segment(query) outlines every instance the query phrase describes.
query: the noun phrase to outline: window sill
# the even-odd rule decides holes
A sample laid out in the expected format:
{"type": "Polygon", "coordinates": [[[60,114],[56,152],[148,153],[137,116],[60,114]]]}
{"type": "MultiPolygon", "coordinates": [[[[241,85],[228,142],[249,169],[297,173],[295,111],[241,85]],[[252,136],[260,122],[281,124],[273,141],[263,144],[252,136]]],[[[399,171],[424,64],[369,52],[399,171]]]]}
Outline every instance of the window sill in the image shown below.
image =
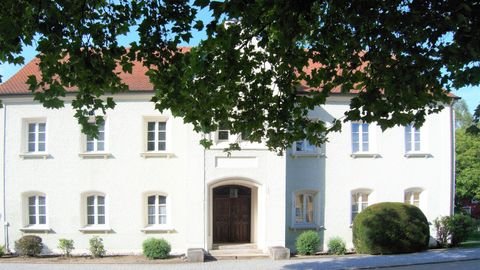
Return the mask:
{"type": "Polygon", "coordinates": [[[381,158],[381,155],[377,153],[361,152],[357,152],[359,153],[352,153],[350,156],[353,158],[381,158]]]}
{"type": "Polygon", "coordinates": [[[148,226],[140,230],[144,233],[172,233],[176,232],[174,228],[166,226],[148,226]]]}
{"type": "Polygon", "coordinates": [[[107,159],[112,157],[114,156],[110,153],[100,152],[83,152],[78,154],[79,156],[80,157],[84,159],[91,159],[100,158],[107,159]]]}
{"type": "Polygon", "coordinates": [[[47,159],[53,157],[50,154],[46,153],[30,153],[26,152],[28,153],[22,153],[18,156],[23,159],[47,159]]]}
{"type": "Polygon", "coordinates": [[[322,230],[326,230],[324,226],[319,226],[315,224],[297,224],[290,226],[289,229],[294,231],[303,230],[315,230],[317,231],[322,230]]]}
{"type": "Polygon", "coordinates": [[[174,153],[168,152],[144,152],[140,154],[141,157],[146,158],[165,158],[170,159],[168,158],[176,157],[174,153]]]}
{"type": "Polygon", "coordinates": [[[292,152],[291,155],[291,157],[295,159],[296,158],[314,158],[325,157],[325,155],[324,153],[316,152],[292,152]]]}
{"type": "Polygon", "coordinates": [[[404,157],[409,158],[428,158],[433,157],[432,155],[428,153],[416,152],[408,152],[410,153],[406,153],[405,152],[404,157]]]}
{"type": "Polygon", "coordinates": [[[53,231],[52,229],[46,226],[31,225],[26,227],[20,228],[20,232],[21,231],[25,233],[52,233],[53,231]]]}
{"type": "Polygon", "coordinates": [[[105,226],[87,226],[80,229],[79,230],[80,232],[85,233],[111,233],[114,231],[110,228],[105,226]]]}

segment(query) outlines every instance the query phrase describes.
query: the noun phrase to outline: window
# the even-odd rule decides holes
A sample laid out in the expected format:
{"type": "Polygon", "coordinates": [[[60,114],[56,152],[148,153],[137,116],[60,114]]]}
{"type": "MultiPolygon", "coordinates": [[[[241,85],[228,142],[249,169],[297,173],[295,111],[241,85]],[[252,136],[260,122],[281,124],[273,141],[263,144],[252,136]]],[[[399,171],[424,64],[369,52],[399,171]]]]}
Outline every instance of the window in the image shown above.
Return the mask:
{"type": "Polygon", "coordinates": [[[295,193],[294,208],[294,221],[295,225],[314,225],[314,194],[310,192],[295,193]]]}
{"type": "Polygon", "coordinates": [[[45,152],[46,150],[46,123],[44,122],[30,122],[32,123],[28,123],[28,130],[27,151],[30,153],[45,152]]]}
{"type": "Polygon", "coordinates": [[[313,153],[317,153],[318,151],[317,147],[314,145],[310,144],[310,143],[308,140],[304,139],[305,140],[297,141],[295,143],[294,148],[295,152],[300,152],[313,153]]]}
{"type": "Polygon", "coordinates": [[[162,195],[153,195],[147,197],[147,224],[150,225],[162,225],[167,224],[167,197],[162,195]]]}
{"type": "Polygon", "coordinates": [[[90,195],[92,196],[87,196],[87,201],[86,199],[87,207],[87,225],[104,225],[106,220],[105,217],[105,196],[99,195],[90,195]]]}
{"type": "Polygon", "coordinates": [[[99,133],[97,138],[95,138],[91,136],[87,136],[86,141],[86,152],[100,152],[105,151],[105,123],[103,123],[98,125],[98,129],[99,133]]]}
{"type": "Polygon", "coordinates": [[[220,123],[219,126],[217,133],[217,140],[220,141],[227,141],[229,140],[230,132],[227,124],[223,123],[220,123]]]}
{"type": "Polygon", "coordinates": [[[44,196],[39,195],[35,195],[33,196],[29,196],[28,199],[28,224],[31,225],[45,225],[46,223],[46,197],[44,196]]]}
{"type": "Polygon", "coordinates": [[[149,121],[147,124],[147,151],[165,151],[166,149],[166,121],[149,121]]]}
{"type": "Polygon", "coordinates": [[[413,205],[419,207],[420,207],[420,197],[421,191],[415,190],[417,191],[406,191],[404,195],[404,202],[407,204],[413,205]]]}
{"type": "Polygon", "coordinates": [[[362,152],[368,152],[369,150],[369,124],[365,123],[352,123],[352,151],[353,153],[362,152]]]}
{"type": "Polygon", "coordinates": [[[352,204],[351,209],[351,222],[353,223],[354,220],[356,216],[366,208],[368,207],[368,198],[369,194],[365,192],[354,192],[356,193],[352,193],[352,197],[351,200],[352,204]]]}
{"type": "Polygon", "coordinates": [[[405,150],[407,153],[410,152],[417,152],[421,151],[421,136],[420,129],[416,128],[412,125],[407,125],[405,128],[405,150]]]}

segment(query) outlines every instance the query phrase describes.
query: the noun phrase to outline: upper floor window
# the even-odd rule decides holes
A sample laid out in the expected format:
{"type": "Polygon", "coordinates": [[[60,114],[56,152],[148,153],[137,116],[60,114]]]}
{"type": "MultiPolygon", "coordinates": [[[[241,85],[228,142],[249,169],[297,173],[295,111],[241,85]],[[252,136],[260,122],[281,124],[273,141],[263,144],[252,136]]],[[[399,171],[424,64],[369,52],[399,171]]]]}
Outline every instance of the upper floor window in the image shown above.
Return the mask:
{"type": "Polygon", "coordinates": [[[308,140],[304,139],[305,140],[297,141],[295,142],[294,147],[295,152],[299,152],[314,153],[318,152],[318,148],[315,145],[311,144],[310,143],[308,140]]]}
{"type": "Polygon", "coordinates": [[[351,222],[353,223],[354,220],[356,216],[366,208],[368,207],[368,201],[369,193],[362,191],[364,192],[354,192],[352,193],[351,202],[351,222]]]}
{"type": "Polygon", "coordinates": [[[105,196],[99,195],[91,195],[86,197],[87,211],[87,225],[103,225],[106,223],[105,212],[105,196]]]}
{"type": "Polygon", "coordinates": [[[147,151],[165,151],[166,149],[166,142],[167,144],[166,135],[166,121],[149,121],[147,124],[147,151]]]}
{"type": "Polygon", "coordinates": [[[416,207],[420,207],[420,199],[421,191],[419,190],[409,190],[404,193],[404,203],[416,206],[416,207]]]}
{"type": "Polygon", "coordinates": [[[153,195],[147,197],[147,211],[148,215],[147,220],[148,225],[162,225],[167,224],[167,197],[163,195],[153,195]]]}
{"type": "Polygon", "coordinates": [[[46,123],[44,122],[31,122],[29,123],[28,124],[28,133],[27,148],[28,152],[32,153],[39,152],[45,152],[46,150],[46,123]]]}
{"type": "Polygon", "coordinates": [[[101,152],[105,151],[105,123],[102,123],[98,125],[98,135],[96,139],[92,136],[87,135],[86,142],[86,152],[101,152]]]}
{"type": "Polygon", "coordinates": [[[45,225],[46,223],[46,197],[42,195],[34,195],[28,197],[28,224],[31,225],[45,225]]]}
{"type": "Polygon", "coordinates": [[[352,123],[352,151],[353,153],[362,152],[368,152],[369,150],[369,124],[365,123],[352,123]]]}
{"type": "Polygon", "coordinates": [[[217,140],[220,141],[229,141],[230,133],[230,131],[228,127],[229,126],[224,123],[220,123],[219,126],[217,133],[217,140]]]}
{"type": "Polygon", "coordinates": [[[422,150],[421,147],[421,135],[420,128],[417,128],[410,124],[410,125],[405,126],[405,150],[407,153],[410,152],[418,152],[422,150]]]}
{"type": "Polygon", "coordinates": [[[315,194],[311,192],[299,192],[295,194],[294,207],[294,221],[295,225],[314,225],[314,198],[315,194]]]}

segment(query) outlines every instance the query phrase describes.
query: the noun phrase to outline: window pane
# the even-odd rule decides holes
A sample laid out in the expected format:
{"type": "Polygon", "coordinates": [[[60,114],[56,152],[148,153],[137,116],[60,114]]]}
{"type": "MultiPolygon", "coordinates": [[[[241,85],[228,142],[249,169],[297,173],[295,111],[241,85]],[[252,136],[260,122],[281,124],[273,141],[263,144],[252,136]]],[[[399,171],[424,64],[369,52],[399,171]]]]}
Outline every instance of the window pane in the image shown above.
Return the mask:
{"type": "Polygon", "coordinates": [[[166,140],[166,133],[164,132],[159,132],[158,135],[158,139],[161,140],[166,140]]]}
{"type": "Polygon", "coordinates": [[[229,131],[218,131],[218,139],[221,140],[228,140],[229,138],[229,131]]]}
{"type": "Polygon", "coordinates": [[[40,216],[39,219],[39,224],[46,224],[46,216],[40,216]]]}
{"type": "Polygon", "coordinates": [[[155,149],[155,143],[153,142],[148,142],[147,146],[147,150],[150,151],[154,151],[155,149]]]}
{"type": "Polygon", "coordinates": [[[98,206],[98,215],[104,215],[105,213],[105,207],[103,206],[98,206]]]}
{"type": "Polygon", "coordinates": [[[39,132],[38,137],[39,142],[45,142],[45,133],[40,133],[39,132]]]}
{"type": "Polygon", "coordinates": [[[151,205],[149,205],[148,208],[148,215],[155,215],[155,206],[151,205]]]}
{"type": "Polygon", "coordinates": [[[296,222],[299,223],[303,222],[304,220],[303,215],[304,217],[303,211],[304,207],[303,204],[304,200],[303,198],[303,194],[299,194],[296,196],[295,203],[295,214],[296,222]]]}
{"type": "Polygon", "coordinates": [[[352,151],[353,153],[358,152],[359,152],[359,144],[357,143],[352,143],[352,151]]]}
{"type": "Polygon", "coordinates": [[[35,215],[36,213],[36,207],[34,206],[29,206],[29,215],[35,215]]]}
{"type": "Polygon", "coordinates": [[[94,216],[88,216],[87,219],[87,224],[91,225],[94,224],[94,216]]]}
{"type": "Polygon", "coordinates": [[[415,143],[415,151],[420,151],[420,142],[418,141],[416,142],[415,143]]]}
{"type": "Polygon", "coordinates": [[[167,223],[167,219],[166,216],[161,216],[159,217],[160,221],[159,219],[159,224],[166,224],[167,223]]]}
{"type": "Polygon", "coordinates": [[[38,131],[41,132],[45,132],[45,130],[46,124],[44,123],[39,123],[38,126],[38,131]]]}
{"type": "Polygon", "coordinates": [[[44,206],[39,206],[39,214],[41,215],[45,215],[46,213],[46,207],[44,206]]]}
{"type": "Polygon", "coordinates": [[[165,142],[159,142],[158,145],[158,150],[161,151],[166,150],[166,146],[165,142]]]}
{"type": "Polygon", "coordinates": [[[104,132],[100,132],[98,135],[98,141],[104,141],[105,139],[105,133],[104,132]]]}
{"type": "Polygon", "coordinates": [[[34,142],[35,140],[35,133],[28,133],[28,141],[30,142],[34,142]]]}
{"type": "Polygon", "coordinates": [[[98,216],[98,224],[105,224],[105,216],[98,216]]]}
{"type": "Polygon", "coordinates": [[[36,125],[35,123],[32,123],[28,124],[28,132],[31,133],[35,133],[36,131],[36,125]]]}
{"type": "Polygon", "coordinates": [[[103,196],[98,196],[97,198],[99,206],[100,205],[104,205],[105,203],[105,197],[103,196]]]}
{"type": "Polygon", "coordinates": [[[35,216],[29,216],[29,224],[32,225],[36,224],[36,220],[35,216]]]}
{"type": "Polygon", "coordinates": [[[87,142],[87,151],[90,152],[94,151],[94,146],[93,142],[89,141],[91,142],[87,142]]]}
{"type": "Polygon", "coordinates": [[[166,122],[158,122],[158,130],[161,131],[165,131],[166,129],[166,122]]]}
{"type": "Polygon", "coordinates": [[[148,224],[150,225],[155,224],[155,216],[148,216],[148,224]]]}
{"type": "Polygon", "coordinates": [[[147,136],[148,141],[154,141],[155,139],[155,132],[149,132],[148,131],[147,136]]]}
{"type": "Polygon", "coordinates": [[[104,151],[104,142],[98,142],[97,145],[97,151],[104,151]]]}
{"type": "Polygon", "coordinates": [[[45,151],[45,143],[39,143],[38,146],[38,151],[45,151]]]}
{"type": "Polygon", "coordinates": [[[155,129],[155,122],[148,122],[148,131],[154,131],[155,129]]]}
{"type": "Polygon", "coordinates": [[[94,206],[88,206],[87,209],[87,215],[93,215],[94,213],[94,206]]]}
{"type": "Polygon", "coordinates": [[[359,124],[357,123],[352,123],[352,132],[354,132],[358,133],[359,131],[359,124]]]}
{"type": "Polygon", "coordinates": [[[159,204],[166,204],[166,196],[160,196],[158,197],[159,199],[159,204]]]}
{"type": "Polygon", "coordinates": [[[362,142],[362,151],[368,152],[369,151],[369,147],[368,142],[364,142],[363,144],[362,142]]]}
{"type": "Polygon", "coordinates": [[[40,196],[38,197],[39,201],[40,206],[41,205],[45,205],[45,200],[46,202],[45,196],[40,196]]]}
{"type": "Polygon", "coordinates": [[[166,215],[166,206],[159,206],[159,214],[162,215],[166,215]]]}
{"type": "Polygon", "coordinates": [[[303,151],[304,147],[303,146],[303,141],[297,141],[296,144],[296,151],[303,151]]]}
{"type": "Polygon", "coordinates": [[[313,196],[309,195],[307,195],[307,209],[306,222],[309,223],[313,223],[314,206],[313,205],[313,196]]]}
{"type": "Polygon", "coordinates": [[[28,151],[31,152],[35,152],[35,143],[29,143],[28,146],[28,151]]]}
{"type": "Polygon", "coordinates": [[[28,201],[29,205],[35,205],[36,203],[36,196],[32,196],[28,198],[28,201]]]}
{"type": "Polygon", "coordinates": [[[148,204],[155,204],[155,196],[150,196],[147,198],[148,204]]]}
{"type": "Polygon", "coordinates": [[[88,196],[87,199],[87,204],[89,205],[93,205],[94,203],[94,196],[88,196]]]}

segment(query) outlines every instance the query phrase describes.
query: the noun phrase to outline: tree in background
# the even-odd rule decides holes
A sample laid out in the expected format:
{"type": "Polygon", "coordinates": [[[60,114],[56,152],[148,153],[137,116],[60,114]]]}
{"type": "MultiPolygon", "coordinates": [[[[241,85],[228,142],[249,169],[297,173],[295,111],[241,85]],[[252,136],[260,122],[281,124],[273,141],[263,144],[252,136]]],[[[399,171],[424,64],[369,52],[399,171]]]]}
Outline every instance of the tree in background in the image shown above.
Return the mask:
{"type": "MultiPolygon", "coordinates": [[[[147,74],[154,86],[153,101],[158,111],[166,110],[192,124],[195,131],[208,133],[216,130],[220,122],[234,133],[247,132],[251,141],[264,141],[269,149],[281,152],[295,141],[306,138],[315,146],[324,143],[327,133],[339,130],[341,122],[350,121],[377,122],[382,129],[414,122],[419,127],[427,115],[441,110],[450,100],[448,93],[451,89],[480,83],[480,2],[456,0],[355,0],[253,1],[233,0],[227,1],[191,0],[86,0],[82,1],[46,0],[33,1],[19,0],[1,0],[0,5],[0,62],[23,63],[21,55],[24,46],[34,44],[39,52],[41,78],[30,77],[28,82],[36,100],[49,108],[63,107],[67,87],[78,87],[72,105],[84,132],[95,136],[99,130],[87,120],[90,113],[115,108],[114,100],[105,96],[129,90],[114,70],[119,64],[124,72],[131,72],[135,60],[150,68],[147,74]],[[327,123],[309,118],[307,113],[316,106],[323,105],[332,91],[343,93],[358,93],[351,100],[349,109],[342,118],[327,123]],[[194,29],[206,32],[207,38],[189,51],[182,50],[179,45],[190,40],[194,29]],[[118,44],[118,38],[131,30],[137,31],[139,38],[128,51],[118,44]],[[208,9],[212,15],[208,21],[197,17],[200,9],[208,9]]],[[[478,106],[474,121],[479,121],[480,110],[478,106]]],[[[208,147],[211,142],[204,139],[203,144],[208,147]]]]}

